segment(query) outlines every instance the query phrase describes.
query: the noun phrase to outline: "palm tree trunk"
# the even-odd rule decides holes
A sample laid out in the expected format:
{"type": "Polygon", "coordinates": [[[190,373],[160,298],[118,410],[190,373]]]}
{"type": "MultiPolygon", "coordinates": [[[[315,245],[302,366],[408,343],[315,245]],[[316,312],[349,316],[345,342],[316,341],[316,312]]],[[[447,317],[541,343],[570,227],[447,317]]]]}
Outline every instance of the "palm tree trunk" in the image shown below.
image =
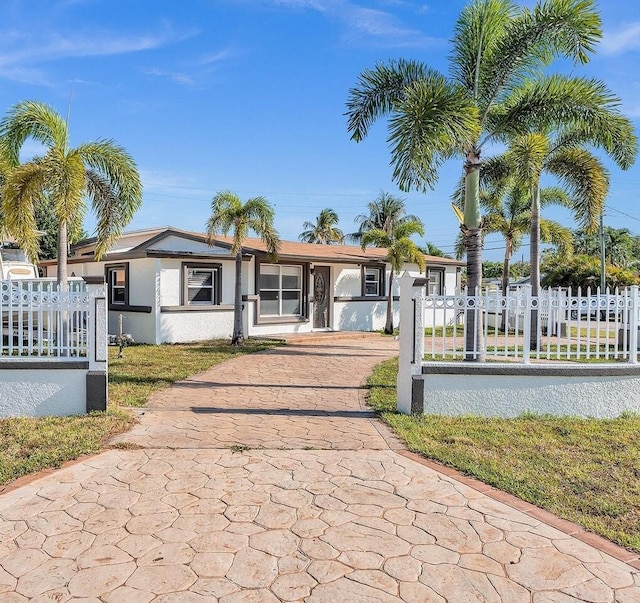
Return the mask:
{"type": "Polygon", "coordinates": [[[67,265],[68,243],[68,227],[66,221],[61,221],[59,225],[57,247],[57,279],[60,291],[68,291],[68,272],[67,265]]]}
{"type": "Polygon", "coordinates": [[[384,334],[393,334],[393,285],[394,271],[392,266],[390,270],[389,282],[389,286],[387,300],[387,313],[386,322],[384,330],[384,334]]]}
{"type": "MultiPolygon", "coordinates": [[[[505,298],[507,293],[509,281],[510,258],[512,253],[512,241],[508,238],[506,241],[506,245],[503,266],[502,283],[501,285],[503,298],[505,298]]],[[[505,307],[502,312],[500,331],[505,332],[506,330],[506,320],[508,309],[505,307]]]]}
{"type": "MultiPolygon", "coordinates": [[[[68,291],[68,274],[67,265],[68,243],[68,227],[66,222],[62,220],[59,225],[58,235],[57,264],[57,278],[59,291],[65,292],[68,291]]],[[[57,343],[59,347],[59,356],[67,356],[67,348],[69,341],[68,335],[69,315],[67,311],[61,311],[60,318],[57,327],[57,343]]]]}
{"type": "Polygon", "coordinates": [[[234,305],[234,327],[231,345],[240,345],[244,342],[243,327],[242,302],[242,250],[240,249],[236,255],[235,262],[235,282],[234,305]]]}
{"type": "MultiPolygon", "coordinates": [[[[464,219],[464,233],[467,262],[467,286],[470,295],[475,295],[480,293],[482,282],[482,234],[479,201],[479,179],[481,163],[479,151],[473,150],[468,153],[465,165],[465,196],[464,219]]],[[[482,315],[474,309],[468,309],[466,312],[465,361],[484,361],[484,354],[482,336],[482,315]]]]}
{"type": "MultiPolygon", "coordinates": [[[[531,193],[532,197],[530,242],[531,296],[538,297],[540,293],[540,190],[539,181],[533,185],[531,193]]],[[[537,350],[538,340],[539,318],[537,309],[531,309],[530,350],[537,350]]]]}

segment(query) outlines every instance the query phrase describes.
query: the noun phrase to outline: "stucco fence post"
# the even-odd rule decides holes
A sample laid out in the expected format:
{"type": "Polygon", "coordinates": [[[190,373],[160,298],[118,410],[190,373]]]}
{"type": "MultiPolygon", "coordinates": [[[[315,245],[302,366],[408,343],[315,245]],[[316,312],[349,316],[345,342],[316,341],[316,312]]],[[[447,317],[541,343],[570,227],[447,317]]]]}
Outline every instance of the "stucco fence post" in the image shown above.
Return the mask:
{"type": "Polygon", "coordinates": [[[413,277],[406,272],[400,277],[399,362],[399,367],[397,379],[397,410],[404,414],[423,413],[424,387],[424,382],[422,378],[422,364],[424,356],[424,316],[426,279],[413,277]]]}
{"type": "Polygon", "coordinates": [[[87,358],[89,365],[86,377],[86,411],[106,411],[108,403],[108,353],[107,348],[108,344],[107,323],[108,313],[104,277],[84,277],[90,302],[88,316],[88,339],[87,358]]]}

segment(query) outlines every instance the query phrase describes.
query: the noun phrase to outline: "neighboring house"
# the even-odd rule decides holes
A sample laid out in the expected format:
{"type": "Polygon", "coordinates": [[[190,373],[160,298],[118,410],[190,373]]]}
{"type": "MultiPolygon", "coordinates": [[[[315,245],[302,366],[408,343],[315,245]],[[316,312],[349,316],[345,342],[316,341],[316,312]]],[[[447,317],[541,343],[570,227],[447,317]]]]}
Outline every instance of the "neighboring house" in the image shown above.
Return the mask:
{"type": "MultiPolygon", "coordinates": [[[[231,238],[215,237],[210,246],[207,235],[166,227],[124,233],[100,262],[94,261],[95,239],[88,239],[74,246],[68,261],[69,274],[76,276],[104,276],[108,287],[109,333],[116,334],[118,329],[118,315],[123,314],[123,331],[132,334],[136,342],[155,343],[172,343],[230,337],[233,329],[234,259],[230,252],[231,238]]],[[[342,245],[324,245],[282,241],[277,263],[269,263],[264,244],[258,239],[248,239],[243,247],[244,258],[242,279],[245,336],[258,336],[319,330],[350,330],[369,331],[382,329],[385,323],[389,267],[385,262],[386,250],[342,245]]],[[[461,262],[450,259],[426,255],[430,293],[454,293],[458,292],[461,262]]],[[[56,261],[41,262],[48,276],[55,276],[56,261]]],[[[408,264],[406,270],[418,274],[417,266],[408,264]]],[[[395,296],[399,293],[396,281],[395,296]]]]}

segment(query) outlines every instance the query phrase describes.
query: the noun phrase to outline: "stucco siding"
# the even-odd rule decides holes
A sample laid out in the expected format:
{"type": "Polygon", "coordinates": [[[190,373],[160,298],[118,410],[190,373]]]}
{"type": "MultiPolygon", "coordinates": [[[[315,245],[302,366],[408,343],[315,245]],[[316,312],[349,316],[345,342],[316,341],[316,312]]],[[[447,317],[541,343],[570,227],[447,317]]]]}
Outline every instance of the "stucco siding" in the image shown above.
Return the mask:
{"type": "Polygon", "coordinates": [[[0,418],[15,416],[64,416],[82,414],[86,413],[86,369],[70,370],[59,369],[55,370],[38,369],[24,370],[3,368],[0,372],[0,418]]]}
{"type": "Polygon", "coordinates": [[[162,312],[160,318],[160,343],[181,343],[231,337],[233,330],[233,310],[215,310],[208,312],[193,312],[188,310],[183,312],[162,312]]]}
{"type": "MultiPolygon", "coordinates": [[[[516,417],[528,412],[561,416],[575,416],[601,418],[614,418],[625,412],[640,412],[640,377],[636,375],[611,374],[595,375],[584,375],[575,366],[572,374],[553,374],[554,365],[507,366],[508,372],[517,373],[520,368],[524,374],[475,374],[482,371],[470,371],[460,364],[458,374],[427,373],[413,379],[424,379],[424,412],[428,414],[439,414],[453,416],[469,414],[483,416],[516,417]]],[[[493,363],[486,372],[499,372],[501,366],[493,363]]],[[[571,371],[570,367],[563,366],[563,371],[571,371]]],[[[596,366],[606,372],[604,365],[596,366]]]]}
{"type": "MultiPolygon", "coordinates": [[[[386,301],[344,301],[346,302],[335,301],[333,309],[333,330],[356,331],[373,331],[383,329],[386,321],[386,301]]],[[[397,325],[398,319],[397,310],[394,314],[394,324],[397,325]]]]}

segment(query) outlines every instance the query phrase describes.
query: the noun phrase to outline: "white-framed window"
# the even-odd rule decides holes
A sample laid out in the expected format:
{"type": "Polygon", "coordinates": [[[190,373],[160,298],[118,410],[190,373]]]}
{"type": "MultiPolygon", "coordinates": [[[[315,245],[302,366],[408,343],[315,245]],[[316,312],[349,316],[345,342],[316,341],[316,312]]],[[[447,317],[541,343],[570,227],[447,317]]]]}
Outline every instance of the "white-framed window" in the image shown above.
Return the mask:
{"type": "Polygon", "coordinates": [[[293,316],[298,317],[302,315],[302,266],[286,265],[260,264],[259,284],[260,298],[260,317],[267,317],[293,316]]]}
{"type": "Polygon", "coordinates": [[[186,305],[215,305],[220,304],[221,266],[218,264],[183,264],[183,298],[186,305]]]}
{"type": "Polygon", "coordinates": [[[362,271],[363,279],[363,296],[372,296],[379,297],[384,295],[384,267],[372,266],[364,266],[362,271]]]}
{"type": "Polygon", "coordinates": [[[438,269],[428,269],[428,295],[442,295],[444,290],[444,270],[438,269]]]}
{"type": "Polygon", "coordinates": [[[110,306],[123,306],[128,305],[128,264],[121,264],[119,265],[106,266],[106,279],[108,290],[108,300],[110,306]]]}

